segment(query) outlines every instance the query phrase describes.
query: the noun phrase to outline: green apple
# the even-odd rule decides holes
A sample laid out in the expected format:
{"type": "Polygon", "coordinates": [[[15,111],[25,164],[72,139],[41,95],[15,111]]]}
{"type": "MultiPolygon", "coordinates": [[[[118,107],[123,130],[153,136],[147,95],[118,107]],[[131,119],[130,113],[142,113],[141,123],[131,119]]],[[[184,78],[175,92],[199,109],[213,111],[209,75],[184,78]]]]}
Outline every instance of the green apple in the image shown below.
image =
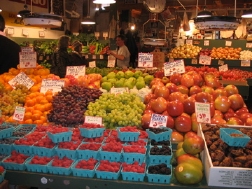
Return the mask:
{"type": "Polygon", "coordinates": [[[106,81],[101,84],[102,89],[104,89],[108,91],[109,92],[112,87],[113,86],[111,82],[106,81]]]}
{"type": "Polygon", "coordinates": [[[108,73],[107,77],[108,79],[115,78],[116,77],[116,73],[115,72],[112,72],[108,73]]]}
{"type": "Polygon", "coordinates": [[[108,80],[107,76],[103,76],[105,77],[102,77],[101,81],[102,83],[108,80]]]}
{"type": "Polygon", "coordinates": [[[123,71],[118,71],[116,74],[116,78],[119,79],[124,78],[125,75],[123,71]]]}
{"type": "Polygon", "coordinates": [[[152,75],[148,75],[144,77],[144,78],[146,85],[149,85],[154,78],[154,76],[152,75]]]}
{"type": "Polygon", "coordinates": [[[141,77],[143,73],[141,72],[143,71],[138,70],[134,72],[133,76],[136,78],[140,77],[140,75],[141,77]]]}
{"type": "Polygon", "coordinates": [[[131,77],[133,77],[134,74],[135,73],[130,70],[127,70],[125,73],[125,78],[127,79],[131,77]]]}
{"type": "Polygon", "coordinates": [[[137,81],[135,85],[138,90],[139,90],[145,87],[146,85],[145,86],[145,81],[144,80],[142,81],[137,81]]]}

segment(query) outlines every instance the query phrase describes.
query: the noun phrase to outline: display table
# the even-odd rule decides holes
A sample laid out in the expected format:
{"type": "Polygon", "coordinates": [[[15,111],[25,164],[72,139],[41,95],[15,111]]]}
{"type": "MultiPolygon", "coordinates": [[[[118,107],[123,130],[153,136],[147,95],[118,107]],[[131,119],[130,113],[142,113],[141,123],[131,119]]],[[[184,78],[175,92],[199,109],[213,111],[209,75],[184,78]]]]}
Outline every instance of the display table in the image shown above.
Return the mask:
{"type": "Polygon", "coordinates": [[[222,188],[220,187],[208,187],[204,178],[200,184],[194,185],[183,185],[179,184],[172,178],[172,184],[166,184],[150,183],[146,181],[142,182],[136,182],[124,181],[119,178],[119,180],[107,180],[92,178],[88,178],[69,176],[65,176],[49,174],[36,173],[23,171],[17,171],[7,170],[5,178],[9,180],[9,184],[14,185],[20,185],[37,187],[40,189],[130,189],[164,189],[171,188],[178,189],[182,188],[195,189],[211,189],[222,188]]]}

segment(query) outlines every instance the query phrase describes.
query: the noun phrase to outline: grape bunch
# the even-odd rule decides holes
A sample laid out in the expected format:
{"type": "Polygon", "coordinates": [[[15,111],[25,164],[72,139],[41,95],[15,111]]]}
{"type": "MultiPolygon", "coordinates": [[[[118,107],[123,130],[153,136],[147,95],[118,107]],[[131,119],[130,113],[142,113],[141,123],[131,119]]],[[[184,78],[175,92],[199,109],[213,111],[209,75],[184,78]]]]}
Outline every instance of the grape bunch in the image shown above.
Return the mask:
{"type": "Polygon", "coordinates": [[[50,122],[54,122],[56,124],[64,126],[74,127],[84,122],[84,112],[86,111],[87,107],[90,102],[93,102],[101,96],[102,92],[98,89],[86,88],[82,86],[78,86],[74,85],[72,86],[64,87],[61,92],[54,96],[52,103],[52,109],[48,115],[47,116],[47,117],[50,122]]]}
{"type": "Polygon", "coordinates": [[[87,112],[86,110],[85,115],[92,116],[99,116],[103,118],[103,123],[106,128],[111,128],[127,126],[129,125],[136,126],[140,127],[141,123],[141,116],[145,107],[144,103],[141,100],[136,94],[125,93],[116,95],[114,94],[107,93],[103,93],[98,100],[89,104],[88,107],[87,112]]]}

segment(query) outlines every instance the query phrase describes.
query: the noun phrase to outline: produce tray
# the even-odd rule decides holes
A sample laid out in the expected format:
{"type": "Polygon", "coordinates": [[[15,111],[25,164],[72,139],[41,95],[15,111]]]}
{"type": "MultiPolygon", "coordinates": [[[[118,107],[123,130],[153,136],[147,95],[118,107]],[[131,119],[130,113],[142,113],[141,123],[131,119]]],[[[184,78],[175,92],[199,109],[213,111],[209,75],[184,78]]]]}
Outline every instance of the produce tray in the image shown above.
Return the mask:
{"type": "Polygon", "coordinates": [[[98,178],[103,179],[116,180],[119,178],[120,172],[120,168],[118,172],[114,172],[102,171],[97,170],[98,166],[99,166],[99,162],[95,170],[96,176],[98,178]]]}
{"type": "Polygon", "coordinates": [[[141,163],[145,162],[145,156],[147,155],[139,153],[134,153],[122,152],[122,161],[127,163],[130,164],[134,163],[136,161],[140,163],[138,164],[143,164],[141,163]]]}
{"type": "Polygon", "coordinates": [[[123,172],[123,170],[121,171],[122,177],[122,179],[126,181],[133,181],[137,182],[141,181],[141,183],[144,179],[145,175],[145,173],[128,172],[123,172]]]}
{"type": "Polygon", "coordinates": [[[13,145],[13,149],[20,153],[27,155],[33,155],[33,146],[23,145],[19,145],[13,144],[12,147],[13,145]]]}
{"type": "Polygon", "coordinates": [[[100,151],[100,149],[96,151],[92,150],[84,149],[85,150],[78,149],[76,150],[77,154],[77,158],[80,159],[86,159],[86,160],[91,158],[98,159],[99,159],[100,151]]]}
{"type": "Polygon", "coordinates": [[[65,175],[70,175],[72,173],[71,166],[69,168],[61,167],[52,166],[52,160],[48,165],[48,171],[50,174],[65,175]]]}
{"type": "MultiPolygon", "coordinates": [[[[151,156],[150,151],[149,149],[148,156],[148,161],[149,165],[152,165],[164,163],[167,165],[170,165],[171,159],[173,155],[172,151],[172,147],[170,146],[171,151],[171,155],[152,155],[151,156]]],[[[150,150],[151,148],[152,147],[154,146],[150,146],[150,150]]],[[[161,148],[161,146],[157,146],[160,148],[161,148]]]]}
{"type": "Polygon", "coordinates": [[[166,127],[162,127],[160,128],[167,130],[163,132],[157,134],[153,132],[148,129],[146,131],[148,134],[149,139],[152,140],[152,139],[158,142],[161,141],[171,140],[170,139],[172,131],[172,129],[166,127]]]}
{"type": "Polygon", "coordinates": [[[229,128],[220,128],[220,138],[226,143],[230,146],[239,147],[245,147],[247,144],[251,139],[248,135],[244,134],[240,131],[235,129],[229,128]],[[233,134],[237,136],[233,136],[230,134],[233,134]]]}
{"type": "Polygon", "coordinates": [[[119,127],[118,129],[117,127],[118,137],[119,139],[124,142],[131,141],[137,141],[139,137],[140,133],[141,132],[121,132],[119,127]]]}
{"type": "Polygon", "coordinates": [[[101,151],[99,151],[101,161],[102,160],[106,160],[120,162],[122,158],[122,153],[120,152],[121,153],[117,152],[112,152],[99,150],[101,151]]]}
{"type": "Polygon", "coordinates": [[[148,182],[157,183],[164,183],[169,184],[171,182],[172,172],[172,167],[170,166],[168,167],[171,169],[171,173],[170,175],[154,174],[149,174],[147,169],[146,174],[148,181],[148,182]]]}
{"type": "Polygon", "coordinates": [[[94,138],[103,136],[103,135],[105,128],[99,128],[89,129],[80,127],[81,136],[88,138],[94,138]]]}
{"type": "Polygon", "coordinates": [[[36,146],[31,147],[33,148],[33,153],[34,155],[43,156],[51,157],[55,155],[56,154],[55,147],[51,148],[42,147],[36,146]]]}
{"type": "Polygon", "coordinates": [[[22,130],[27,132],[28,133],[34,131],[36,127],[36,124],[20,124],[15,128],[15,132],[17,130],[23,129],[22,130]]]}
{"type": "Polygon", "coordinates": [[[4,162],[6,159],[10,157],[11,156],[7,156],[3,161],[2,159],[2,164],[5,169],[14,170],[18,170],[22,171],[26,169],[25,163],[27,162],[25,161],[28,161],[30,157],[29,157],[21,164],[10,162],[4,162]]]}
{"type": "Polygon", "coordinates": [[[65,156],[71,159],[75,159],[77,158],[77,154],[76,150],[72,150],[60,148],[56,147],[55,150],[57,155],[61,158],[63,158],[65,156]]]}
{"type": "Polygon", "coordinates": [[[4,129],[0,130],[0,139],[11,137],[13,133],[14,129],[14,127],[9,126],[9,128],[4,129]]]}
{"type": "Polygon", "coordinates": [[[48,137],[52,140],[53,143],[57,143],[62,142],[71,141],[72,135],[72,131],[68,131],[66,132],[65,132],[53,134],[49,132],[47,132],[48,137]]]}
{"type": "MultiPolygon", "coordinates": [[[[13,143],[11,144],[6,144],[2,143],[4,144],[0,144],[0,154],[9,155],[10,155],[13,148],[13,143]]],[[[8,139],[14,139],[12,140],[20,139],[18,138],[12,137],[8,139]]]]}
{"type": "Polygon", "coordinates": [[[31,157],[25,164],[27,172],[28,171],[33,172],[44,173],[48,173],[48,167],[47,165],[49,164],[44,165],[36,164],[30,164],[30,163],[32,159],[31,157]]]}
{"type": "Polygon", "coordinates": [[[98,163],[96,164],[93,170],[82,169],[76,168],[75,167],[78,163],[78,162],[82,160],[78,160],[72,165],[71,169],[74,177],[75,176],[82,177],[93,178],[95,174],[95,170],[98,164],[98,163]]]}
{"type": "Polygon", "coordinates": [[[1,175],[0,173],[0,183],[2,183],[4,179],[6,173],[6,169],[1,175]]]}

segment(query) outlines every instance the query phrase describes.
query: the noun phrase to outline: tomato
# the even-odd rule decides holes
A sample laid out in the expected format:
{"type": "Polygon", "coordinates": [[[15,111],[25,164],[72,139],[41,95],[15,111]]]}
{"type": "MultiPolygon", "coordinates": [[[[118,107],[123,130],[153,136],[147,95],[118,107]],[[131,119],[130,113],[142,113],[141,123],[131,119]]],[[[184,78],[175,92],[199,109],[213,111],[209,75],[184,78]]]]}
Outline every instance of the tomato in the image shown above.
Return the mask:
{"type": "Polygon", "coordinates": [[[178,91],[182,93],[183,94],[189,95],[187,94],[189,94],[189,90],[186,86],[182,85],[178,85],[178,91]]]}
{"type": "Polygon", "coordinates": [[[195,86],[190,87],[189,92],[189,96],[202,92],[202,89],[197,85],[193,85],[195,86]]]}
{"type": "Polygon", "coordinates": [[[233,94],[238,94],[239,93],[238,88],[234,85],[231,84],[224,87],[224,88],[227,92],[227,96],[229,96],[233,94]]]}

